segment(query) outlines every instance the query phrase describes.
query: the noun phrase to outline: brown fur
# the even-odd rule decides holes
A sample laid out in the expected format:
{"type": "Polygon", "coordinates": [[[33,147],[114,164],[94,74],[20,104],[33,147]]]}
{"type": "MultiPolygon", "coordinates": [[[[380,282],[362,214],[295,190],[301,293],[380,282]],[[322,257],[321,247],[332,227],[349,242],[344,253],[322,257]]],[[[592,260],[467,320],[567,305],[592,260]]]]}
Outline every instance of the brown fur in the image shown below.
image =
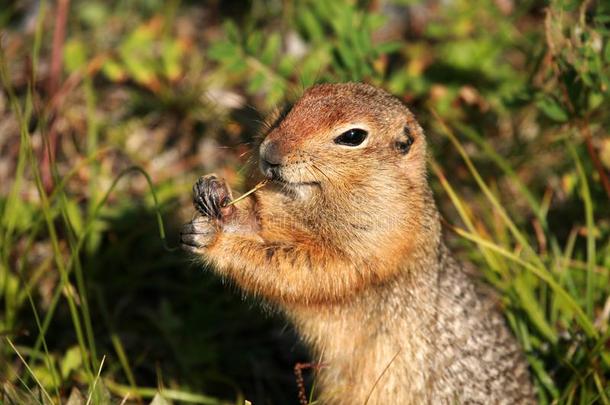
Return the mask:
{"type": "MultiPolygon", "coordinates": [[[[508,330],[493,300],[481,292],[452,258],[442,241],[438,214],[426,177],[426,141],[422,130],[409,110],[399,100],[370,85],[352,83],[315,86],[307,90],[289,111],[272,124],[260,148],[263,158],[273,151],[279,161],[275,180],[243,201],[215,215],[202,216],[185,226],[181,239],[186,248],[202,256],[220,275],[230,278],[245,291],[258,295],[282,309],[323,366],[320,373],[321,401],[328,404],[459,403],[533,403],[533,391],[526,364],[518,346],[508,330]],[[333,139],[350,128],[366,129],[369,135],[361,147],[338,146],[333,139]],[[408,133],[415,140],[406,154],[396,146],[405,141],[408,133]]],[[[199,181],[195,194],[209,197],[211,188],[217,195],[219,183],[230,194],[223,182],[210,175],[199,181]]]]}

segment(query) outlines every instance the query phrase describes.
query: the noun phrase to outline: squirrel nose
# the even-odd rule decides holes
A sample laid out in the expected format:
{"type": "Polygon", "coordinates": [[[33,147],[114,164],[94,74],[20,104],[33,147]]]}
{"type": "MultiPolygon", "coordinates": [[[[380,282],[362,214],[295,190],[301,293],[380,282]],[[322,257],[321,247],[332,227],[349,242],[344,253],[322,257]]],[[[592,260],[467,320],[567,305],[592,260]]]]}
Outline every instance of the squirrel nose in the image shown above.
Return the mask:
{"type": "Polygon", "coordinates": [[[276,142],[264,142],[261,146],[260,153],[261,159],[271,166],[276,166],[281,164],[282,160],[282,155],[276,142]]]}
{"type": "Polygon", "coordinates": [[[260,147],[260,165],[262,173],[268,178],[276,178],[279,174],[279,168],[281,164],[282,160],[282,155],[277,144],[274,142],[263,142],[260,147]]]}

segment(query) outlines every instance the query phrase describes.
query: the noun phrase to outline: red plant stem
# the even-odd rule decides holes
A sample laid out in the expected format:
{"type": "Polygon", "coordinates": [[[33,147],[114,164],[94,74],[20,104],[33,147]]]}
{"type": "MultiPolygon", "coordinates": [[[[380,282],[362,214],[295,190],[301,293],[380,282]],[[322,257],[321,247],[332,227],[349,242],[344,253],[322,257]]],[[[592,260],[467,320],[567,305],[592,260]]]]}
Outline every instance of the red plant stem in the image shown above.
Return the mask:
{"type": "Polygon", "coordinates": [[[307,397],[306,392],[302,371],[304,369],[312,369],[317,370],[323,367],[324,365],[320,363],[311,362],[307,363],[296,363],[294,367],[294,371],[296,378],[296,384],[297,382],[299,401],[300,405],[308,405],[309,401],[307,397]]]}
{"type": "MultiPolygon", "coordinates": [[[[47,84],[47,92],[49,100],[53,100],[60,86],[63,63],[63,50],[65,39],[67,22],[69,7],[69,0],[58,0],[52,43],[52,48],[49,77],[47,84]]],[[[45,148],[45,142],[43,142],[41,171],[43,184],[46,190],[51,191],[53,184],[51,169],[55,159],[56,146],[58,141],[58,135],[55,129],[54,120],[55,107],[51,105],[47,112],[50,118],[49,123],[49,132],[45,148]]]]}
{"type": "Polygon", "coordinates": [[[66,29],[69,6],[69,0],[58,0],[52,44],[52,50],[50,68],[50,72],[47,90],[50,98],[52,98],[60,85],[62,69],[63,51],[66,33],[66,29]]]}

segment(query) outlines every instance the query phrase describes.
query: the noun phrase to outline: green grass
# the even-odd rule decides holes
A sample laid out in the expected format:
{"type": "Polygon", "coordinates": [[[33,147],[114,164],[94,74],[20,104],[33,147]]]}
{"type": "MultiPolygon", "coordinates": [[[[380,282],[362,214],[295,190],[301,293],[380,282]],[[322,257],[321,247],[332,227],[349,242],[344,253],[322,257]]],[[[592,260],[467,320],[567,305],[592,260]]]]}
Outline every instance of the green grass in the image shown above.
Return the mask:
{"type": "MultiPolygon", "coordinates": [[[[508,12],[491,0],[455,1],[435,10],[421,27],[374,43],[373,34],[388,21],[373,3],[309,1],[202,4],[175,1],[71,1],[62,53],[63,68],[54,94],[49,94],[53,28],[59,23],[57,2],[41,2],[37,9],[16,1],[0,11],[4,35],[0,52],[0,297],[0,401],[8,403],[64,403],[79,391],[82,403],[170,401],[181,403],[297,403],[294,365],[308,357],[283,319],[223,283],[175,248],[180,224],[191,218],[190,187],[199,175],[216,170],[238,188],[247,176],[243,169],[263,117],[276,103],[296,97],[304,87],[319,81],[362,80],[381,86],[407,101],[426,130],[432,153],[430,177],[442,215],[447,239],[461,260],[471,262],[498,292],[505,316],[528,357],[541,403],[610,403],[610,190],[604,185],[610,169],[610,27],[610,9],[603,3],[516,1],[508,12]]],[[[305,380],[311,402],[315,383],[310,371],[305,380]]]]}
{"type": "MultiPolygon", "coordinates": [[[[545,254],[537,252],[507,214],[498,199],[485,183],[453,132],[444,125],[443,129],[463,158],[471,174],[489,202],[491,210],[500,217],[501,226],[507,228],[511,238],[500,243],[493,240],[487,231],[490,225],[483,222],[475,226],[463,200],[459,197],[437,163],[433,163],[433,168],[467,228],[449,227],[454,233],[477,245],[483,255],[480,268],[486,269],[485,275],[507,299],[511,312],[528,314],[518,319],[513,313],[506,314],[526,351],[536,377],[540,394],[549,391],[561,403],[568,402],[576,387],[581,386],[591,389],[582,391],[585,403],[608,402],[608,388],[600,382],[606,378],[607,368],[610,364],[610,354],[605,347],[610,335],[607,330],[607,314],[597,319],[586,309],[595,307],[596,297],[608,297],[608,269],[601,267],[601,275],[596,273],[598,259],[595,255],[595,242],[592,204],[586,178],[581,174],[581,192],[586,214],[587,269],[580,286],[570,293],[563,274],[575,270],[564,264],[572,258],[564,253],[569,247],[545,254]],[[567,367],[565,378],[570,389],[562,393],[540,362],[540,354],[546,351],[549,344],[560,346],[559,333],[566,331],[579,331],[589,350],[582,347],[583,342],[563,342],[573,349],[554,360],[567,367]],[[586,362],[595,362],[598,369],[589,369],[585,375],[573,372],[579,369],[572,363],[579,360],[579,355],[584,356],[586,362]]],[[[559,245],[554,235],[549,233],[544,236],[554,247],[559,245]]],[[[578,156],[572,146],[568,145],[578,167],[582,170],[578,156]]],[[[507,176],[515,176],[509,170],[507,176]]],[[[442,124],[442,118],[436,117],[442,124]]]]}

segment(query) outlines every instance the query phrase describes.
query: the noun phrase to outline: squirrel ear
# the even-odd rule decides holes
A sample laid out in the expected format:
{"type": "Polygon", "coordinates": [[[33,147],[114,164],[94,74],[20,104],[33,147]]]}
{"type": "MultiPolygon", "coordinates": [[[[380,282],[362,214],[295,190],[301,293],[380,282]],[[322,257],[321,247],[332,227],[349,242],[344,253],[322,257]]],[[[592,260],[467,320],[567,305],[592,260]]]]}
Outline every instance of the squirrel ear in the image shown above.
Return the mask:
{"type": "Polygon", "coordinates": [[[412,136],[410,128],[406,125],[403,129],[404,138],[406,139],[402,140],[400,140],[395,142],[395,146],[396,148],[401,154],[406,155],[409,151],[411,147],[414,142],[414,137],[412,136]]]}

